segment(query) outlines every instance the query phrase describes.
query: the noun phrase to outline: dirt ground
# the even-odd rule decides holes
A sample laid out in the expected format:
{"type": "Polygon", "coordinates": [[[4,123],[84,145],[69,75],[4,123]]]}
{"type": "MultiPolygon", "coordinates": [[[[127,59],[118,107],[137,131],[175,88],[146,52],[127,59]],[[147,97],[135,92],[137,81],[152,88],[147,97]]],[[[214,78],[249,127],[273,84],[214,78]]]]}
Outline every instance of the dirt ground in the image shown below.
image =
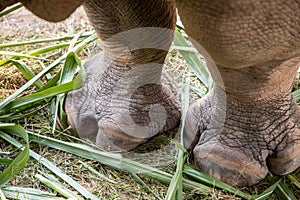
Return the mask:
{"type": "Polygon", "coordinates": [[[14,41],[18,41],[18,40],[22,41],[29,36],[33,39],[40,37],[40,35],[46,36],[48,35],[53,37],[57,34],[62,35],[65,33],[73,34],[79,30],[91,30],[92,28],[89,23],[82,7],[80,7],[67,19],[63,22],[57,23],[51,23],[39,18],[24,8],[22,8],[8,15],[7,15],[0,19],[1,26],[0,33],[2,41],[14,39],[14,41]],[[30,33],[30,35],[27,34],[30,33]]]}

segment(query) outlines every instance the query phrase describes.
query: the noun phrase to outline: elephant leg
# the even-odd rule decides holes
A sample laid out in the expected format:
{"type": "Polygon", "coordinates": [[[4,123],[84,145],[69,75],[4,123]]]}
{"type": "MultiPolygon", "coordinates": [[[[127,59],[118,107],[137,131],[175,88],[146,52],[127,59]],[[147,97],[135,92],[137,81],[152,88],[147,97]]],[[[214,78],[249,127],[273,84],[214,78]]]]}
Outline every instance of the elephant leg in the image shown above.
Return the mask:
{"type": "Polygon", "coordinates": [[[85,11],[101,40],[104,50],[84,64],[84,86],[68,94],[65,105],[69,123],[78,133],[82,137],[94,140],[99,147],[112,151],[128,151],[143,143],[150,138],[158,134],[163,133],[176,127],[180,120],[180,106],[175,97],[170,91],[168,86],[161,81],[162,67],[172,41],[176,19],[175,2],[167,0],[156,0],[150,1],[138,0],[134,1],[122,0],[103,1],[95,0],[87,0],[84,4],[85,11]]]}
{"type": "Polygon", "coordinates": [[[203,47],[215,62],[217,65],[208,65],[214,80],[214,87],[207,96],[191,106],[187,114],[184,137],[185,146],[191,153],[194,164],[216,178],[220,179],[232,185],[242,186],[255,184],[264,178],[269,171],[279,175],[288,174],[300,166],[300,114],[298,106],[294,100],[291,92],[292,86],[300,61],[300,39],[298,22],[300,18],[300,6],[298,1],[292,0],[285,1],[277,0],[264,3],[250,0],[219,0],[215,1],[203,0],[178,0],[177,5],[181,18],[188,34],[194,41],[194,46],[203,47]]]}

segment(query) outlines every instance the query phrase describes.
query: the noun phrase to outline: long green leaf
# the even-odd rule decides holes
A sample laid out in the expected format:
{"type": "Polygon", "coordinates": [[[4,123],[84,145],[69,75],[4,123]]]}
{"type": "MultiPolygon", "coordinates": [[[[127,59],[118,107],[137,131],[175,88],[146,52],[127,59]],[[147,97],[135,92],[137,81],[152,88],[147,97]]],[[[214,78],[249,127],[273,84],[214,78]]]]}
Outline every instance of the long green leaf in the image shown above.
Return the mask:
{"type": "Polygon", "coordinates": [[[300,89],[297,90],[293,92],[293,96],[295,101],[298,102],[300,101],[300,89]]]}
{"type": "Polygon", "coordinates": [[[46,185],[50,188],[57,192],[63,196],[67,198],[78,199],[73,193],[67,190],[66,190],[58,184],[57,183],[50,180],[46,178],[39,174],[36,174],[35,177],[37,179],[41,182],[46,185]]]}
{"type": "MultiPolygon", "coordinates": [[[[74,180],[63,172],[52,163],[45,158],[43,157],[31,150],[29,150],[29,152],[30,156],[42,164],[59,177],[66,182],[81,194],[87,198],[93,200],[98,200],[98,198],[87,190],[74,180]]],[[[8,135],[4,133],[2,134],[2,138],[18,148],[21,148],[22,145],[16,140],[8,135]]]]}
{"type": "MultiPolygon", "coordinates": [[[[67,83],[73,80],[74,77],[78,67],[81,67],[81,62],[79,58],[75,52],[70,52],[67,56],[65,62],[65,63],[61,71],[61,77],[60,75],[59,85],[67,83]]],[[[67,117],[65,112],[64,111],[64,106],[65,94],[61,94],[57,96],[57,101],[56,101],[54,119],[53,130],[55,130],[57,119],[56,119],[59,113],[60,118],[60,121],[63,126],[67,127],[67,117]]]]}
{"type": "MultiPolygon", "coordinates": [[[[58,44],[45,47],[40,48],[29,52],[18,55],[19,54],[14,55],[12,58],[0,61],[0,66],[2,66],[9,63],[13,60],[18,60],[23,58],[25,57],[20,55],[28,55],[27,58],[40,58],[35,56],[56,50],[70,46],[69,45],[69,43],[61,43],[63,44],[58,44]]],[[[45,59],[41,59],[39,60],[51,61],[53,60],[45,59]]]]}
{"type": "MultiPolygon", "coordinates": [[[[80,156],[87,159],[95,160],[103,164],[110,166],[114,168],[132,173],[138,173],[145,176],[153,178],[165,183],[169,184],[172,178],[172,175],[155,168],[127,159],[123,158],[121,154],[115,154],[107,152],[100,151],[89,146],[67,142],[62,141],[29,132],[30,137],[31,141],[33,141],[39,144],[48,146],[53,148],[71,153],[75,155],[80,156]]],[[[184,189],[189,190],[197,189],[202,192],[207,194],[211,192],[213,188],[210,188],[202,184],[192,181],[183,178],[183,185],[184,189]]]]}
{"type": "Polygon", "coordinates": [[[287,174],[287,178],[299,189],[300,189],[300,183],[296,176],[295,176],[291,174],[289,174],[288,176],[287,174]]]}
{"type": "Polygon", "coordinates": [[[9,164],[14,160],[10,159],[4,158],[0,158],[0,165],[3,164],[9,164]]]}
{"type": "Polygon", "coordinates": [[[17,10],[22,7],[24,6],[20,3],[14,5],[10,7],[9,7],[3,11],[1,12],[0,13],[0,18],[12,12],[17,10]]]}
{"type": "Polygon", "coordinates": [[[51,193],[35,189],[30,188],[26,188],[10,186],[8,187],[1,188],[6,197],[10,199],[21,199],[40,200],[54,200],[59,199],[61,200],[61,198],[56,197],[56,194],[51,193]]]}
{"type": "MultiPolygon", "coordinates": [[[[31,58],[41,60],[47,61],[51,61],[52,60],[42,58],[40,57],[32,56],[28,54],[14,52],[4,51],[0,51],[0,55],[9,56],[18,57],[31,58]]],[[[0,61],[0,66],[4,65],[7,61],[5,59],[4,61],[0,61]]]]}
{"type": "Polygon", "coordinates": [[[5,112],[11,110],[21,110],[30,106],[35,105],[35,103],[39,102],[48,98],[53,97],[60,94],[73,90],[75,81],[73,81],[68,83],[52,87],[48,89],[25,96],[10,102],[4,107],[1,110],[0,108],[0,113],[3,112],[5,112]]]}
{"type": "Polygon", "coordinates": [[[262,194],[258,195],[254,195],[253,194],[252,199],[259,200],[265,200],[269,198],[269,197],[275,190],[279,185],[281,183],[281,179],[279,180],[263,192],[262,194]]]}
{"type": "Polygon", "coordinates": [[[286,184],[282,182],[280,182],[280,183],[276,189],[275,191],[276,193],[280,198],[280,200],[297,200],[297,199],[293,193],[287,185],[288,184],[286,184]]]}
{"type": "Polygon", "coordinates": [[[21,126],[12,124],[6,124],[0,123],[0,137],[2,137],[5,131],[6,132],[11,132],[21,137],[26,142],[25,146],[23,150],[10,164],[0,175],[0,188],[4,186],[6,184],[16,175],[24,168],[28,160],[29,156],[29,144],[28,135],[24,129],[21,126]]]}
{"type": "Polygon", "coordinates": [[[196,180],[206,184],[213,185],[213,186],[218,188],[223,189],[233,194],[246,199],[252,199],[252,196],[241,191],[225,183],[224,183],[219,180],[215,179],[208,175],[200,171],[193,166],[186,164],[185,164],[183,172],[186,175],[196,180]]]}
{"type": "MultiPolygon", "coordinates": [[[[51,38],[41,39],[27,41],[17,42],[10,43],[0,44],[0,48],[14,47],[19,46],[29,45],[41,43],[55,42],[57,41],[70,40],[72,39],[77,35],[75,34],[71,35],[66,35],[64,36],[51,38]]],[[[85,39],[90,36],[94,34],[96,32],[94,31],[87,31],[89,32],[84,32],[79,38],[80,40],[85,39]]]]}
{"type": "MultiPolygon", "coordinates": [[[[11,61],[25,77],[25,78],[29,80],[33,78],[35,75],[35,74],[24,62],[17,60],[11,60],[11,61]]],[[[38,88],[39,88],[43,87],[43,83],[39,80],[34,83],[34,85],[38,88]]]]}
{"type": "MultiPolygon", "coordinates": [[[[67,55],[62,55],[62,56],[49,65],[48,67],[44,69],[38,74],[33,78],[30,80],[15,92],[7,98],[1,102],[0,103],[0,110],[4,110],[2,109],[13,100],[27,89],[35,82],[41,78],[43,76],[52,70],[58,65],[65,59],[67,55]]],[[[72,50],[73,51],[77,53],[79,52],[91,42],[95,41],[98,37],[96,34],[93,34],[82,42],[74,47],[72,50]]]]}
{"type": "MultiPolygon", "coordinates": [[[[180,53],[183,57],[192,71],[193,71],[199,80],[209,89],[211,80],[210,74],[206,68],[205,64],[200,60],[198,55],[196,53],[188,51],[180,50],[179,51],[180,53]]],[[[188,47],[192,47],[188,43],[184,37],[181,33],[179,30],[175,31],[174,44],[178,46],[188,47]]]]}
{"type": "Polygon", "coordinates": [[[182,98],[181,96],[182,102],[182,115],[181,119],[180,138],[180,144],[177,144],[177,146],[182,146],[178,148],[179,150],[177,162],[176,171],[172,179],[168,189],[167,194],[165,199],[168,200],[181,200],[183,199],[182,182],[182,172],[184,164],[186,161],[187,157],[187,153],[185,149],[183,149],[183,137],[184,127],[186,116],[187,111],[189,106],[189,91],[190,81],[189,76],[186,80],[186,84],[184,86],[182,90],[182,98]]]}

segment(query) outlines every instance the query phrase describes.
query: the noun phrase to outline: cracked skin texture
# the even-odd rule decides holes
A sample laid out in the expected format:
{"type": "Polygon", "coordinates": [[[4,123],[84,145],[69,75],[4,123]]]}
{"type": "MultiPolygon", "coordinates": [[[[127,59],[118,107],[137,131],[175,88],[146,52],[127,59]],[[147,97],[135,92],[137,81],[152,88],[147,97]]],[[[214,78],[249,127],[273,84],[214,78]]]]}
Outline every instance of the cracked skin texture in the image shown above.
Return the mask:
{"type": "MultiPolygon", "coordinates": [[[[194,164],[213,176],[232,185],[242,186],[255,184],[264,178],[268,171],[281,175],[289,173],[300,166],[300,150],[299,109],[291,94],[292,83],[300,62],[300,2],[296,0],[277,0],[269,1],[247,0],[177,0],[176,5],[186,30],[196,47],[203,46],[217,65],[208,65],[214,80],[214,87],[206,97],[192,105],[188,112],[185,124],[185,146],[190,152],[194,164]]],[[[151,1],[137,0],[114,0],[110,1],[86,0],[83,4],[91,22],[103,42],[104,52],[91,59],[85,64],[86,77],[84,86],[68,94],[66,105],[69,123],[84,137],[95,139],[99,146],[108,150],[129,150],[146,141],[148,138],[176,127],[180,118],[179,103],[161,80],[161,68],[172,41],[176,18],[175,0],[155,0],[151,1]],[[143,27],[165,28],[172,31],[152,31],[143,27]],[[151,42],[150,48],[130,48],[139,44],[146,44],[151,42]],[[114,36],[125,31],[121,38],[114,36]],[[143,34],[139,31],[128,32],[130,30],[144,30],[143,34]],[[140,81],[146,81],[143,86],[140,81]]],[[[70,15],[83,1],[57,0],[48,1],[22,0],[26,7],[37,15],[49,21],[59,21],[70,15]]],[[[18,0],[0,1],[0,11],[18,0]]]]}
{"type": "Polygon", "coordinates": [[[186,118],[185,139],[185,147],[191,152],[193,163],[197,166],[213,176],[230,184],[238,186],[253,185],[263,179],[269,171],[279,175],[283,175],[292,172],[300,166],[300,115],[298,105],[294,102],[291,92],[292,86],[300,61],[300,28],[299,24],[300,18],[300,2],[295,0],[277,0],[265,2],[252,0],[219,0],[215,1],[201,0],[178,0],[177,5],[181,18],[188,34],[194,40],[195,46],[200,45],[204,47],[215,62],[217,66],[208,66],[214,80],[214,87],[207,96],[190,107],[186,118]]]}

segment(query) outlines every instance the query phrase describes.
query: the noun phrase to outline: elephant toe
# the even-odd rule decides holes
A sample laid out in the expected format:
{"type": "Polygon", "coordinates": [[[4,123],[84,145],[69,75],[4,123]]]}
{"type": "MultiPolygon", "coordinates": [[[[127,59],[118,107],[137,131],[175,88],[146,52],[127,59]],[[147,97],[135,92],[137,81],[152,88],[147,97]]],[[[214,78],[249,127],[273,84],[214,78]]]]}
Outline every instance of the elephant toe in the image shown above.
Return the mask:
{"type": "Polygon", "coordinates": [[[296,132],[292,135],[297,138],[292,140],[292,142],[289,142],[284,145],[281,145],[279,147],[283,146],[285,147],[280,150],[279,150],[267,160],[270,171],[278,175],[284,175],[292,172],[298,168],[300,167],[300,143],[299,136],[296,135],[300,132],[296,132]]]}
{"type": "Polygon", "coordinates": [[[209,174],[215,178],[219,179],[231,185],[236,186],[247,186],[255,184],[262,180],[268,174],[268,169],[265,163],[262,163],[252,158],[243,152],[240,152],[230,148],[222,146],[221,144],[206,143],[195,147],[193,152],[194,160],[194,164],[205,172],[209,174]]]}
{"type": "Polygon", "coordinates": [[[102,148],[107,151],[121,152],[125,152],[133,149],[139,145],[145,142],[147,140],[144,138],[140,138],[132,136],[128,134],[114,123],[112,122],[100,122],[99,125],[98,133],[96,139],[96,145],[101,148],[102,148]]]}

